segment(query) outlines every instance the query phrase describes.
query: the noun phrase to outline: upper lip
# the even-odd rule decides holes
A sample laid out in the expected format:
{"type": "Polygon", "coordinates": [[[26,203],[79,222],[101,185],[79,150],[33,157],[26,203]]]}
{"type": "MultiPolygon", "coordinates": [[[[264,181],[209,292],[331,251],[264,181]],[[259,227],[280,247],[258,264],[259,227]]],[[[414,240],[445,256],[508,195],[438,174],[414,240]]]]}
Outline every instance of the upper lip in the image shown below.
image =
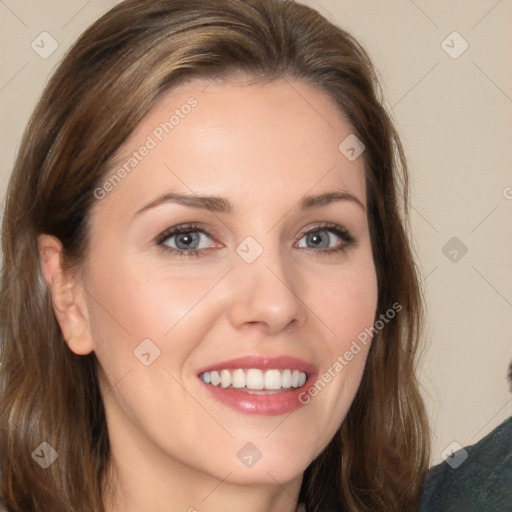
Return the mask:
{"type": "Polygon", "coordinates": [[[246,369],[255,368],[263,370],[268,369],[277,369],[281,370],[290,369],[295,369],[304,372],[309,376],[317,372],[316,367],[312,364],[292,356],[285,356],[269,357],[258,355],[251,355],[232,359],[212,364],[200,369],[198,372],[199,375],[205,372],[217,371],[225,369],[246,369]]]}

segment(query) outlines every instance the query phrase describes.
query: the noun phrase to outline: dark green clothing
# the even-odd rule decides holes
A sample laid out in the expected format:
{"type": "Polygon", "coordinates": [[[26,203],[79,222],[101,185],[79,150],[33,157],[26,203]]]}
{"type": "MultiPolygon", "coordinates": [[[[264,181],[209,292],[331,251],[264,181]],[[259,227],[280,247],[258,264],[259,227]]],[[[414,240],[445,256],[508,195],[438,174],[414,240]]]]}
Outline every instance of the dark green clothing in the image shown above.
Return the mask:
{"type": "MultiPolygon", "coordinates": [[[[453,468],[445,461],[431,468],[425,481],[419,507],[420,512],[512,512],[512,417],[505,421],[485,437],[475,444],[464,448],[469,456],[456,468],[453,468]]],[[[453,457],[466,456],[461,450],[455,453],[453,457]]]]}

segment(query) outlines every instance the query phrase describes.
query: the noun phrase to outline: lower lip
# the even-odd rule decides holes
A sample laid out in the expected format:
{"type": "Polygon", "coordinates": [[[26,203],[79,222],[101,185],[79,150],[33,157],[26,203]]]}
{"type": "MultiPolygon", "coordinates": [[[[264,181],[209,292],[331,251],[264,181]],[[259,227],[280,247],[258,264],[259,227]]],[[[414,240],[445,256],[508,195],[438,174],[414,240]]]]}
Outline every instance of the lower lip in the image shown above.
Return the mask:
{"type": "Polygon", "coordinates": [[[224,404],[240,412],[247,414],[255,414],[271,416],[275,416],[289,413],[305,405],[299,401],[299,394],[304,393],[312,379],[309,376],[306,382],[301,388],[278,393],[259,395],[252,394],[231,388],[224,388],[206,384],[201,381],[215,399],[224,404]]]}

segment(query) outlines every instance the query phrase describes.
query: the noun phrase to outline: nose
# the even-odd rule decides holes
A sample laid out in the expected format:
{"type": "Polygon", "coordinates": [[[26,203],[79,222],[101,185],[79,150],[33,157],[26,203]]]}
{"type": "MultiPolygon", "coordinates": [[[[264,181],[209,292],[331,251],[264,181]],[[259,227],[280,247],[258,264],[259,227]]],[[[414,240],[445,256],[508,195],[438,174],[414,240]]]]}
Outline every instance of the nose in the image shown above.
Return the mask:
{"type": "Polygon", "coordinates": [[[230,292],[231,298],[229,312],[230,321],[235,328],[242,328],[249,325],[259,326],[268,334],[275,334],[287,328],[298,327],[306,322],[308,315],[308,310],[300,283],[298,272],[295,265],[289,258],[285,262],[278,250],[271,252],[268,248],[254,261],[250,264],[238,255],[234,255],[235,261],[235,267],[230,274],[230,292]]]}

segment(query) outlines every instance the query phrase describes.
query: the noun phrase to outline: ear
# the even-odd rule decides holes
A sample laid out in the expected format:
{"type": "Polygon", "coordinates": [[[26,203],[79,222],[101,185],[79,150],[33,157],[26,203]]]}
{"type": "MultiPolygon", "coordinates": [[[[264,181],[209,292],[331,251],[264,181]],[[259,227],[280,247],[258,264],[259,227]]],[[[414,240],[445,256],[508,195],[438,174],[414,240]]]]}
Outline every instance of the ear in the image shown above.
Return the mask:
{"type": "Polygon", "coordinates": [[[63,251],[61,241],[55,236],[45,234],[38,236],[38,247],[43,275],[52,297],[53,309],[67,344],[72,351],[79,355],[86,355],[93,351],[94,347],[90,333],[87,308],[84,290],[82,286],[72,274],[63,270],[63,251]]]}

